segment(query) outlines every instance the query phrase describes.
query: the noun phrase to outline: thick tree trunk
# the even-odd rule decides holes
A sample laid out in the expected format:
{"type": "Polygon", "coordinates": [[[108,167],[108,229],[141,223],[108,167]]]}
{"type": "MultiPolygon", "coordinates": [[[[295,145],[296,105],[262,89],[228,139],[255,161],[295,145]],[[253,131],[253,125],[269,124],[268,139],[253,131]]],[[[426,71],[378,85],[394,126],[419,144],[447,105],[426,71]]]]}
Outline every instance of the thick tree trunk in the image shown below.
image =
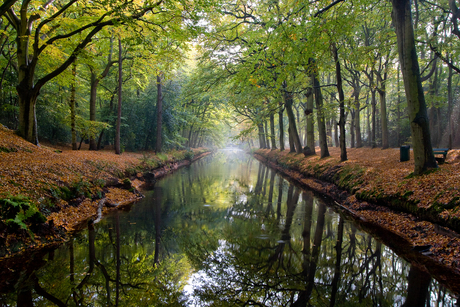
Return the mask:
{"type": "Polygon", "coordinates": [[[437,164],[433,154],[430,136],[429,125],[423,89],[420,77],[420,72],[415,45],[411,14],[411,4],[410,0],[392,0],[393,8],[392,17],[396,32],[399,56],[403,77],[408,106],[409,119],[411,124],[411,128],[412,142],[415,162],[414,169],[414,174],[419,175],[428,169],[433,168],[437,168],[437,164]]]}
{"type": "Polygon", "coordinates": [[[266,148],[266,144],[265,142],[266,140],[264,134],[265,134],[264,131],[263,123],[259,123],[258,126],[259,143],[259,147],[260,149],[264,149],[266,148]]]}
{"type": "Polygon", "coordinates": [[[162,112],[163,114],[162,105],[163,99],[161,74],[160,74],[158,75],[157,76],[157,103],[156,107],[157,115],[157,120],[156,139],[155,152],[160,154],[162,147],[162,112]]]}
{"type": "Polygon", "coordinates": [[[291,130],[291,126],[289,126],[288,131],[289,143],[290,151],[291,153],[295,153],[296,151],[295,143],[292,131],[291,130]]]}
{"type": "Polygon", "coordinates": [[[283,86],[284,90],[284,94],[285,106],[288,117],[289,125],[289,133],[292,137],[292,140],[295,146],[295,152],[298,153],[302,153],[302,148],[300,140],[298,133],[295,116],[292,109],[293,100],[292,93],[286,91],[286,84],[284,81],[283,86]]]}
{"type": "Polygon", "coordinates": [[[345,127],[346,120],[344,102],[345,99],[343,90],[342,81],[341,69],[339,60],[338,55],[338,51],[334,42],[332,45],[332,51],[336,68],[336,79],[339,98],[340,117],[339,124],[340,134],[340,138],[341,160],[342,162],[347,160],[345,127]]]}

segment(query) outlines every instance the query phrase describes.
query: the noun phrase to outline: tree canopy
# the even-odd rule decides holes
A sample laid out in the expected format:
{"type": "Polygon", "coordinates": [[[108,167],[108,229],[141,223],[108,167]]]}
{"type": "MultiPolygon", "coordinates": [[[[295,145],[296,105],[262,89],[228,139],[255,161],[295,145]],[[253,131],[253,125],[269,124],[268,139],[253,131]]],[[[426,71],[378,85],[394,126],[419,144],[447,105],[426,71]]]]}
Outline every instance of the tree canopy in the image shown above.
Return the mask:
{"type": "Polygon", "coordinates": [[[387,148],[410,144],[414,149],[417,174],[436,166],[431,147],[454,147],[460,145],[458,129],[459,102],[455,95],[458,89],[460,67],[457,56],[459,11],[454,1],[435,1],[396,2],[348,1],[344,0],[304,2],[292,1],[275,2],[231,1],[178,1],[172,0],[119,2],[115,1],[5,1],[1,7],[0,103],[2,124],[14,129],[28,141],[39,144],[39,140],[73,143],[73,149],[82,148],[82,143],[88,140],[92,151],[113,145],[119,129],[121,151],[177,148],[237,144],[249,147],[289,149],[298,153],[315,154],[315,147],[319,146],[322,157],[327,157],[329,146],[340,146],[342,160],[347,160],[346,148],[366,146],[387,148]],[[412,41],[403,40],[402,30],[411,32],[412,41]],[[408,64],[420,67],[410,73],[408,64]],[[119,100],[120,112],[115,109],[119,100]]]}

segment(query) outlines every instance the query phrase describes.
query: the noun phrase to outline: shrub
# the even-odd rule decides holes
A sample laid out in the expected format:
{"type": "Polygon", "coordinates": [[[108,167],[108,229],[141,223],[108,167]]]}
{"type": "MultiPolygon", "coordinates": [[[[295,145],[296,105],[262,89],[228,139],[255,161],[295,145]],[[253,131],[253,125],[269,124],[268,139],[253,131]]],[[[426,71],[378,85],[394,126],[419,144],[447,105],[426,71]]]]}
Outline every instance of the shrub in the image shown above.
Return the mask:
{"type": "Polygon", "coordinates": [[[46,222],[46,218],[40,213],[35,204],[31,203],[27,197],[21,196],[11,196],[7,198],[0,199],[0,216],[6,226],[14,231],[20,228],[26,230],[32,239],[34,239],[34,235],[30,229],[29,226],[33,228],[38,225],[46,222]]]}

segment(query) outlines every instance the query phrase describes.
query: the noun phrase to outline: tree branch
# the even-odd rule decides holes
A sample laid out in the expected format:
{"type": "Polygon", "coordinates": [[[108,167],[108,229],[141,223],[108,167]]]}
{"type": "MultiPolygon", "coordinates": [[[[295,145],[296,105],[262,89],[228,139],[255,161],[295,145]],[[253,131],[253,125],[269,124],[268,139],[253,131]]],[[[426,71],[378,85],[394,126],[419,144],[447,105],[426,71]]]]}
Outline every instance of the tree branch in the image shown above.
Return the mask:
{"type": "Polygon", "coordinates": [[[460,73],[460,68],[459,68],[454,65],[446,58],[437,50],[437,47],[433,46],[430,43],[430,48],[435,54],[438,57],[447,65],[458,73],[460,73]]]}
{"type": "Polygon", "coordinates": [[[315,13],[314,17],[317,17],[325,12],[334,6],[340,3],[341,2],[346,1],[344,0],[337,0],[335,1],[329,5],[315,13]]]}

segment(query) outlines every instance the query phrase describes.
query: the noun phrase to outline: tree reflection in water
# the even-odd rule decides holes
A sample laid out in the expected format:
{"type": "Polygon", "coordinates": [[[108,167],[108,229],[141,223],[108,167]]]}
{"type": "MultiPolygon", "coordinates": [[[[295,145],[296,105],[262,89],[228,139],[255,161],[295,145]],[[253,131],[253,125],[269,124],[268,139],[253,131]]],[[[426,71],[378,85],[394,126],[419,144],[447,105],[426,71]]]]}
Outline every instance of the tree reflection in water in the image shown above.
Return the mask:
{"type": "Polygon", "coordinates": [[[90,223],[87,231],[77,235],[61,248],[35,261],[38,265],[8,271],[14,285],[0,294],[0,305],[13,306],[153,306],[428,306],[455,306],[455,301],[450,294],[426,273],[416,266],[408,264],[388,248],[365,233],[327,206],[321,199],[292,185],[274,172],[246,155],[233,152],[219,153],[212,159],[205,159],[158,182],[152,191],[146,193],[147,197],[128,212],[117,212],[95,225],[90,223]]]}

